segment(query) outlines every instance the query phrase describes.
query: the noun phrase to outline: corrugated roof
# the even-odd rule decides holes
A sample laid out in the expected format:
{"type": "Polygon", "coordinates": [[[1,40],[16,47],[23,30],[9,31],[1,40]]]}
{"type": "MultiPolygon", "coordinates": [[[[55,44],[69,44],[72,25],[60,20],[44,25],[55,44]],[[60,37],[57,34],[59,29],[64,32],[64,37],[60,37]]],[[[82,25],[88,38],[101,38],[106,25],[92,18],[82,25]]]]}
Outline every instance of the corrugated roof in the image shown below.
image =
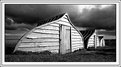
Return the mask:
{"type": "Polygon", "coordinates": [[[83,36],[84,40],[85,40],[89,39],[92,34],[94,33],[95,29],[90,29],[86,30],[82,30],[80,31],[83,36]]]}
{"type": "Polygon", "coordinates": [[[58,15],[57,15],[53,17],[52,17],[42,20],[39,21],[40,23],[39,22],[37,26],[50,22],[54,21],[60,18],[67,13],[63,13],[58,15]]]}

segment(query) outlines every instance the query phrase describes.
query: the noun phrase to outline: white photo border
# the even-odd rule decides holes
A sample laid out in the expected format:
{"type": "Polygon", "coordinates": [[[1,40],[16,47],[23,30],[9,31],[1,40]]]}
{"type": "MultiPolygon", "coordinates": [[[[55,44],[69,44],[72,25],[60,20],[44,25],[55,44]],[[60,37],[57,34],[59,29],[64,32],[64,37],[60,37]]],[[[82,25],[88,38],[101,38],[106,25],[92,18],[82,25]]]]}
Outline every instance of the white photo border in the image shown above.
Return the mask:
{"type": "MultiPolygon", "coordinates": [[[[4,44],[5,40],[5,36],[3,35],[5,35],[5,31],[4,26],[5,28],[5,22],[4,24],[5,20],[4,22],[5,18],[5,4],[44,4],[42,3],[2,3],[2,64],[5,65],[119,65],[119,3],[110,3],[112,4],[116,4],[116,62],[5,62],[5,42],[4,44]]],[[[48,4],[52,4],[54,3],[50,3],[48,4]]],[[[59,4],[58,2],[57,4],[59,4]]],[[[77,5],[79,5],[78,3],[77,5]]]]}

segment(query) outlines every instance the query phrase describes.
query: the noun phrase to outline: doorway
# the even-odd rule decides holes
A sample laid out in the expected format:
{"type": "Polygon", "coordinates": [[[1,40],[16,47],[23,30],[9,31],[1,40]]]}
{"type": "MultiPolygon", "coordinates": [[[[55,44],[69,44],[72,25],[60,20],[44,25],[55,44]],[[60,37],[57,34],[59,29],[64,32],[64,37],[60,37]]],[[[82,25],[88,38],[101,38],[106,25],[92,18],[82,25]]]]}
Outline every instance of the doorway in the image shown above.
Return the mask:
{"type": "Polygon", "coordinates": [[[63,25],[60,25],[60,53],[63,54],[70,52],[71,52],[71,27],[63,25]]]}

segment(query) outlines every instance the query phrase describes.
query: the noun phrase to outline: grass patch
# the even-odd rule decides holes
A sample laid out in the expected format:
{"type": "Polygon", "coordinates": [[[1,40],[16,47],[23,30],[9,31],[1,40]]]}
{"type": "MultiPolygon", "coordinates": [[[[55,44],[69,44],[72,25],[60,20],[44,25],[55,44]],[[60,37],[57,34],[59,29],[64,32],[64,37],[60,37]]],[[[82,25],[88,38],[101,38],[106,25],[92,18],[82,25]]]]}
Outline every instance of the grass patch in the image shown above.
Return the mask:
{"type": "Polygon", "coordinates": [[[75,51],[71,53],[63,54],[64,55],[60,54],[52,54],[52,53],[48,51],[37,53],[39,52],[17,52],[13,54],[9,54],[5,55],[5,62],[116,62],[116,56],[115,52],[103,51],[104,50],[100,51],[88,50],[87,51],[83,50],[78,50],[76,51],[75,51]]]}

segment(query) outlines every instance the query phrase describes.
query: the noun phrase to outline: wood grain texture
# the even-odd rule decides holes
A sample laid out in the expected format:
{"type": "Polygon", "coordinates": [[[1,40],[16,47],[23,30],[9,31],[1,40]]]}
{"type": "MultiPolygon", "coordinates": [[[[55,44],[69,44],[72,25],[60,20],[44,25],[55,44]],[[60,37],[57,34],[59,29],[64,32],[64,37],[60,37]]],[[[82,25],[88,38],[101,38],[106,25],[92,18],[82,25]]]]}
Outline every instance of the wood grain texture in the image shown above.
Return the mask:
{"type": "Polygon", "coordinates": [[[59,30],[59,27],[57,26],[48,25],[43,27],[39,26],[41,27],[36,27],[36,29],[52,29],[59,30]]]}
{"type": "Polygon", "coordinates": [[[51,38],[55,37],[53,38],[59,38],[59,35],[55,35],[47,34],[42,34],[34,33],[31,33],[25,37],[28,38],[40,38],[47,37],[45,38],[49,37],[47,38],[53,37],[51,38]]]}
{"type": "Polygon", "coordinates": [[[33,43],[21,43],[20,46],[22,47],[26,46],[30,47],[39,46],[51,46],[60,45],[58,44],[60,43],[56,42],[51,43],[53,42],[47,43],[48,42],[42,43],[38,43],[34,42],[36,43],[31,42],[33,43]]]}
{"type": "Polygon", "coordinates": [[[52,39],[46,38],[47,39],[42,38],[36,39],[26,39],[26,38],[20,41],[25,42],[53,42],[58,41],[59,43],[59,39],[54,39],[50,38],[52,39]]]}
{"type": "Polygon", "coordinates": [[[68,53],[70,49],[72,51],[77,50],[83,47],[83,45],[82,38],[79,33],[74,26],[69,19],[69,16],[64,15],[64,16],[59,19],[55,21],[50,22],[46,24],[36,27],[25,36],[24,35],[24,39],[23,37],[21,41],[20,39],[18,46],[19,45],[18,49],[17,50],[26,51],[39,52],[44,51],[48,50],[46,51],[57,52],[62,52],[62,54],[67,53],[68,53]]]}
{"type": "Polygon", "coordinates": [[[55,23],[61,24],[67,26],[71,26],[71,24],[69,23],[61,22],[63,21],[59,21],[55,23]]]}
{"type": "Polygon", "coordinates": [[[45,48],[47,49],[43,48],[18,48],[18,50],[23,51],[27,51],[36,52],[49,51],[51,51],[49,52],[54,51],[60,49],[58,47],[56,48],[45,48]]]}
{"type": "Polygon", "coordinates": [[[48,30],[44,29],[46,30],[38,29],[40,30],[34,30],[33,33],[37,33],[44,34],[50,34],[48,33],[53,34],[59,34],[59,31],[53,30],[48,30]]]}

